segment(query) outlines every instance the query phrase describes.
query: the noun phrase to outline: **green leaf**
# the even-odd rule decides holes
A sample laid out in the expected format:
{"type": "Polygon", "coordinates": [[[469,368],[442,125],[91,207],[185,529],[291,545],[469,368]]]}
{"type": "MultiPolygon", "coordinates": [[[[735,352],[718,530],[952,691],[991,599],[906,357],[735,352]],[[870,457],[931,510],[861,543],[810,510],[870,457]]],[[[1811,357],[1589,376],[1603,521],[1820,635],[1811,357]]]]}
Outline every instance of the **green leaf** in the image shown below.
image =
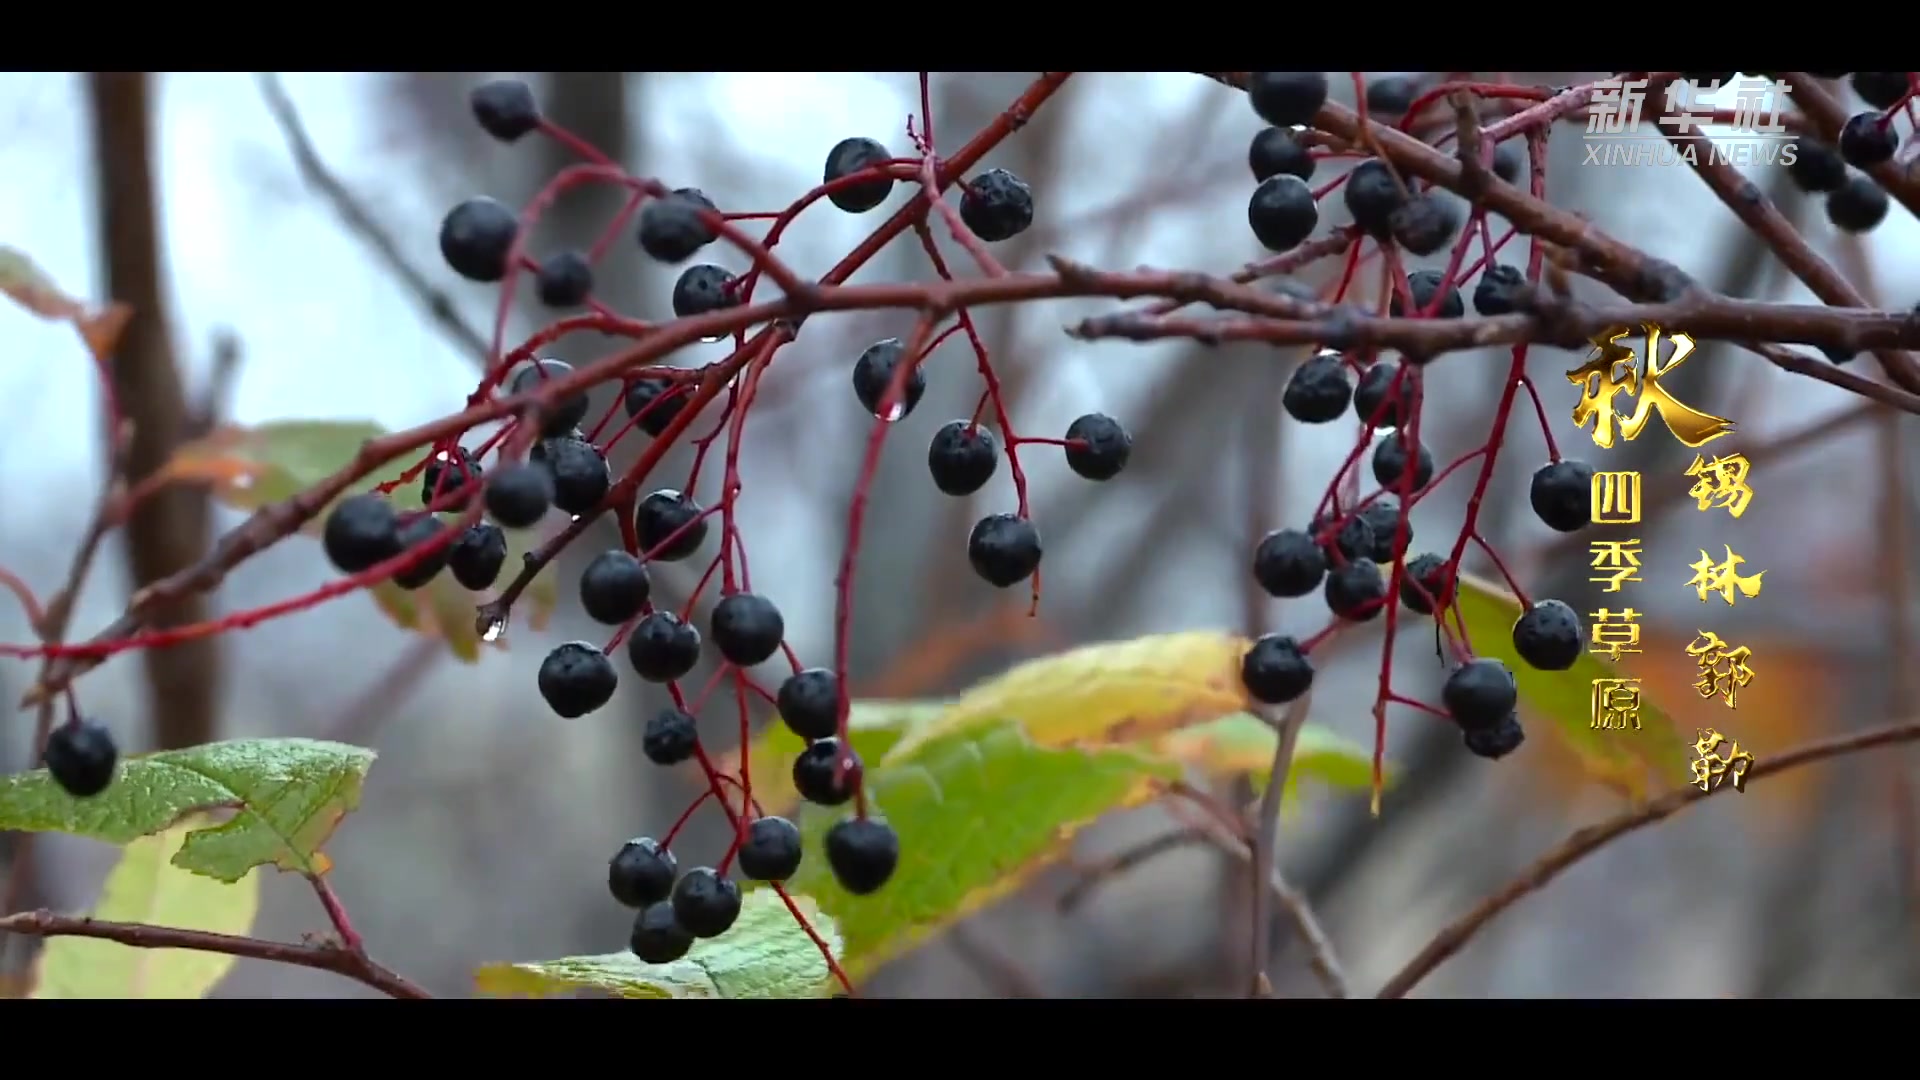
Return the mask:
{"type": "Polygon", "coordinates": [[[1049,748],[1038,746],[1017,722],[1007,721],[959,729],[924,743],[907,756],[869,769],[866,780],[870,813],[883,817],[900,836],[901,861],[888,886],[871,896],[855,897],[838,887],[822,854],[825,833],[847,810],[807,806],[800,819],[807,854],[791,886],[813,897],[837,922],[847,945],[841,961],[853,979],[1019,886],[1033,870],[1062,855],[1075,832],[1108,812],[1148,802],[1180,775],[1180,765],[1128,749],[1049,748]]]}
{"type": "MultiPolygon", "coordinates": [[[[202,816],[193,815],[160,833],[131,841],[107,879],[91,918],[230,935],[246,935],[251,929],[259,907],[260,876],[251,872],[232,885],[190,873],[171,865],[191,832],[213,824],[202,816]]],[[[37,964],[35,998],[132,999],[200,999],[213,989],[238,961],[233,955],[180,949],[142,949],[100,939],[67,936],[48,939],[37,964]]]]}
{"type": "MultiPolygon", "coordinates": [[[[249,428],[226,426],[177,450],[167,469],[172,478],[209,483],[220,501],[239,510],[252,510],[288,499],[329,477],[351,461],[365,442],[387,434],[378,424],[365,421],[294,421],[273,421],[249,428]]],[[[369,590],[377,606],[400,628],[440,638],[458,659],[471,663],[478,659],[482,644],[474,621],[478,598],[444,572],[425,587],[409,592],[387,580],[369,590]]],[[[544,574],[532,581],[515,610],[536,631],[544,628],[558,601],[556,575],[544,574]]],[[[421,459],[413,457],[383,469],[349,488],[349,494],[368,491],[398,480],[421,459]]],[[[518,567],[539,542],[538,530],[509,530],[506,567],[518,567]]],[[[419,476],[397,484],[388,496],[397,509],[413,512],[424,508],[419,476]]],[[[306,525],[305,533],[318,535],[325,512],[306,525]]]]}
{"type": "MultiPolygon", "coordinates": [[[[549,962],[487,965],[475,972],[475,983],[482,992],[498,996],[544,996],[588,990],[630,998],[712,998],[745,999],[825,997],[832,989],[833,980],[820,949],[770,887],[747,892],[736,924],[722,937],[696,941],[686,957],[668,964],[648,966],[628,952],[563,958],[549,962]]],[[[789,893],[813,930],[837,953],[842,943],[835,927],[810,898],[789,893]]]]}
{"type": "Polygon", "coordinates": [[[1631,677],[1631,670],[1585,652],[1568,671],[1540,671],[1521,661],[1512,643],[1512,627],[1523,611],[1516,597],[1498,586],[1469,575],[1460,576],[1459,609],[1476,655],[1502,659],[1514,673],[1523,707],[1551,722],[1551,729],[1576,753],[1593,778],[1638,798],[1648,792],[1649,776],[1670,777],[1675,747],[1684,742],[1665,713],[1643,695],[1640,712],[1642,730],[1622,732],[1591,728],[1592,686],[1595,680],[1631,677]]]}
{"type": "MultiPolygon", "coordinates": [[[[1264,791],[1279,737],[1273,728],[1256,716],[1240,713],[1186,729],[1160,740],[1159,751],[1198,767],[1215,777],[1249,775],[1256,791],[1264,791]]],[[[1371,749],[1311,722],[1302,727],[1296,743],[1285,797],[1292,800],[1303,777],[1340,790],[1368,790],[1371,785],[1371,749]]],[[[1390,769],[1386,780],[1395,779],[1390,769]]]]}
{"type": "MultiPolygon", "coordinates": [[[[851,702],[848,737],[864,762],[878,762],[908,733],[933,721],[945,711],[947,703],[935,701],[926,702],[881,700],[851,702]]],[[[754,796],[767,814],[786,814],[802,802],[791,778],[792,762],[806,744],[783,721],[770,724],[753,740],[748,761],[754,796]]],[[[723,772],[738,772],[738,751],[730,751],[719,764],[723,772]]]]}
{"type": "Polygon", "coordinates": [[[122,844],[166,829],[191,811],[217,808],[235,811],[230,821],[215,827],[192,830],[171,862],[172,866],[232,883],[260,865],[319,875],[332,864],[320,849],[344,815],[357,806],[364,778],[376,754],[371,750],[332,742],[288,738],[232,741],[132,757],[122,762],[112,786],[97,796],[80,800],[64,792],[44,769],[0,778],[0,830],[69,833],[122,844]]]}

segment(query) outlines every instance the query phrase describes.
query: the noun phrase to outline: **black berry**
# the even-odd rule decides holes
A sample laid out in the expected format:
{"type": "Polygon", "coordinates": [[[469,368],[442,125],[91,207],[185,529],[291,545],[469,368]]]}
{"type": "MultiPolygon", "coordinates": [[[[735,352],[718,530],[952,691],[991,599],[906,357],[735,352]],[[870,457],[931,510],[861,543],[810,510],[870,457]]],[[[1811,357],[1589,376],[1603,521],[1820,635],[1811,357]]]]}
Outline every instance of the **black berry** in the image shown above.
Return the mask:
{"type": "MultiPolygon", "coordinates": [[[[1448,286],[1436,308],[1435,297],[1441,295],[1440,288],[1443,277],[1441,270],[1417,270],[1408,275],[1408,290],[1416,312],[1422,317],[1441,318],[1461,318],[1464,314],[1464,303],[1457,287],[1448,286]]],[[[1389,313],[1394,317],[1401,317],[1406,314],[1397,288],[1389,302],[1389,313]]]]}
{"type": "MultiPolygon", "coordinates": [[[[831,149],[827,157],[823,174],[823,183],[831,185],[836,181],[890,160],[891,156],[883,145],[869,138],[851,137],[842,140],[831,149]]],[[[840,187],[829,192],[827,198],[838,208],[849,213],[864,213],[880,205],[890,195],[894,182],[892,178],[884,175],[840,187]]]]}
{"type": "Polygon", "coordinates": [[[631,908],[644,908],[665,900],[670,896],[677,873],[677,861],[670,851],[662,847],[652,838],[643,837],[627,841],[610,860],[608,868],[608,883],[610,892],[618,903],[631,908]]]}
{"type": "Polygon", "coordinates": [[[1391,216],[1406,200],[1406,195],[1387,166],[1378,159],[1368,159],[1355,166],[1350,172],[1343,187],[1343,200],[1356,226],[1376,238],[1391,237],[1391,216]]]}
{"type": "Polygon", "coordinates": [[[653,682],[663,683],[680,679],[693,669],[699,657],[702,641],[699,630],[670,611],[656,610],[643,617],[634,627],[627,641],[627,653],[630,663],[641,678],[653,682]]]}
{"type": "Polygon", "coordinates": [[[1242,682],[1254,700],[1273,705],[1288,704],[1303,695],[1312,685],[1314,670],[1310,660],[1294,638],[1271,632],[1255,640],[1243,656],[1240,669],[1242,682]]]}
{"type": "Polygon", "coordinates": [[[1569,669],[1582,652],[1585,635],[1580,618],[1570,606],[1558,599],[1546,599],[1537,602],[1516,620],[1511,631],[1512,642],[1520,659],[1534,669],[1556,671],[1569,669]]]}
{"type": "Polygon", "coordinates": [[[1832,146],[1803,135],[1791,146],[1795,158],[1786,166],[1790,177],[1801,190],[1810,193],[1824,193],[1834,191],[1846,182],[1848,174],[1845,162],[1832,146]]]}
{"type": "Polygon", "coordinates": [[[1311,189],[1303,179],[1283,172],[1263,180],[1250,197],[1248,208],[1248,222],[1257,240],[1270,251],[1281,252],[1290,250],[1306,240],[1318,225],[1318,209],[1311,189]]]}
{"type": "Polygon", "coordinates": [[[1371,558],[1357,558],[1331,570],[1326,579],[1324,597],[1330,611],[1337,617],[1352,621],[1369,621],[1378,615],[1384,606],[1388,585],[1378,565],[1371,558]]]}
{"type": "Polygon", "coordinates": [[[1132,442],[1130,434],[1114,419],[1098,412],[1080,416],[1069,425],[1065,435],[1068,444],[1065,449],[1065,458],[1072,471],[1086,479],[1100,481],[1111,479],[1124,469],[1130,457],[1132,442]]]}
{"type": "Polygon", "coordinates": [[[1366,84],[1365,100],[1370,117],[1386,121],[1397,120],[1408,112],[1417,96],[1418,88],[1414,80],[1403,76],[1385,76],[1366,84]]]}
{"type": "Polygon", "coordinates": [[[1371,463],[1373,476],[1382,488],[1418,492],[1433,478],[1434,462],[1431,454],[1424,444],[1416,442],[1410,489],[1405,488],[1409,461],[1407,446],[1412,440],[1405,432],[1397,430],[1390,433],[1377,444],[1371,463]]]}
{"type": "Polygon", "coordinates": [[[835,878],[842,888],[855,895],[869,895],[883,887],[893,874],[899,859],[899,839],[891,826],[873,819],[846,819],[829,828],[825,841],[827,859],[835,878]]]}
{"type": "Polygon", "coordinates": [[[512,143],[539,127],[541,116],[531,88],[522,80],[500,79],[486,82],[474,88],[469,95],[470,108],[478,124],[487,134],[504,143],[512,143]]]}
{"type": "Polygon", "coordinates": [[[1564,460],[1543,466],[1534,473],[1530,483],[1529,496],[1532,509],[1540,520],[1554,530],[1567,533],[1578,531],[1590,523],[1592,467],[1580,461],[1564,460]]]}
{"type": "Polygon", "coordinates": [[[1353,390],[1347,367],[1337,352],[1323,351],[1304,362],[1292,373],[1283,391],[1282,404],[1288,415],[1303,423],[1326,423],[1337,419],[1345,413],[1352,398],[1353,390]]]}
{"type": "Polygon", "coordinates": [[[623,550],[608,550],[595,557],[582,572],[579,585],[582,608],[595,621],[610,625],[621,625],[638,615],[650,596],[650,579],[645,563],[623,550]]]}
{"type": "Polygon", "coordinates": [[[1334,515],[1316,515],[1310,525],[1310,533],[1322,544],[1323,550],[1337,550],[1346,560],[1370,558],[1377,545],[1370,519],[1364,515],[1356,513],[1340,518],[1339,528],[1328,535],[1334,515]]]}
{"type": "Polygon", "coordinates": [[[997,443],[990,431],[967,420],[955,420],[942,425],[934,434],[928,449],[928,467],[936,487],[945,494],[952,496],[971,495],[983,487],[996,471],[998,456],[997,443]]]}
{"type": "Polygon", "coordinates": [[[1377,429],[1392,429],[1404,427],[1411,419],[1411,388],[1416,370],[1396,361],[1374,363],[1363,371],[1352,397],[1356,415],[1377,429]]]}
{"type": "MultiPolygon", "coordinates": [[[[591,403],[584,392],[579,392],[563,400],[550,402],[543,413],[541,435],[548,437],[565,436],[578,426],[585,417],[591,403]]],[[[574,373],[572,365],[557,359],[542,359],[526,366],[516,373],[510,385],[510,394],[515,397],[539,392],[546,383],[563,378],[574,373]]]]}
{"type": "Polygon", "coordinates": [[[996,587],[1005,588],[1029,577],[1039,566],[1043,552],[1039,533],[1030,521],[1015,514],[1001,513],[987,516],[976,522],[968,536],[967,552],[970,564],[980,577],[996,587]]]}
{"type": "Polygon", "coordinates": [[[508,553],[505,535],[499,526],[490,522],[479,522],[467,527],[448,549],[447,564],[455,580],[466,589],[476,591],[490,588],[496,582],[503,567],[508,553]]]}
{"type": "Polygon", "coordinates": [[[958,209],[962,221],[978,238],[989,243],[1007,240],[1025,231],[1032,223],[1034,212],[1033,196],[1028,185],[1004,169],[996,168],[981,174],[966,184],[958,209]]]}
{"type": "Polygon", "coordinates": [[[1442,697],[1447,712],[1464,730],[1492,728],[1514,711],[1517,700],[1517,687],[1512,672],[1499,659],[1475,658],[1454,669],[1443,684],[1442,697]]]}
{"type": "MultiPolygon", "coordinates": [[[[432,581],[447,564],[451,540],[432,550],[417,554],[413,562],[394,575],[393,582],[403,589],[412,590],[423,587],[432,581]]],[[[424,548],[435,542],[446,527],[436,516],[428,513],[422,513],[414,516],[401,525],[399,535],[403,548],[411,551],[424,548]]]]}
{"type": "Polygon", "coordinates": [[[915,367],[908,376],[900,398],[891,411],[883,414],[882,405],[904,355],[904,344],[897,338],[889,338],[869,346],[855,363],[852,373],[852,382],[856,396],[864,408],[872,415],[895,422],[910,414],[920,401],[926,389],[925,368],[915,367]]]}
{"type": "Polygon", "coordinates": [[[835,736],[838,728],[839,682],[833,671],[822,668],[809,668],[796,673],[785,679],[777,691],[776,702],[777,711],[788,728],[804,739],[811,741],[835,736]]]}
{"type": "Polygon", "coordinates": [[[1454,598],[1454,574],[1448,573],[1446,560],[1437,554],[1427,553],[1415,557],[1404,565],[1400,593],[1401,602],[1409,609],[1422,615],[1432,615],[1436,609],[1448,606],[1454,598]]]}
{"type": "Polygon", "coordinates": [[[1485,271],[1475,289],[1473,297],[1473,306],[1478,315],[1489,316],[1511,314],[1518,310],[1527,287],[1525,276],[1518,268],[1503,264],[1496,264],[1485,271]]]}
{"type": "Polygon", "coordinates": [[[709,264],[697,264],[686,268],[676,282],[672,291],[672,309],[677,317],[692,317],[737,306],[743,302],[743,298],[733,286],[736,277],[720,266],[709,264]]]}
{"type": "Polygon", "coordinates": [[[448,498],[472,481],[477,481],[483,476],[483,469],[468,450],[456,445],[451,455],[444,452],[437,453],[429,461],[423,473],[421,500],[424,506],[434,506],[439,501],[438,509],[461,510],[469,506],[473,498],[448,498]]]}
{"type": "Polygon", "coordinates": [[[553,505],[565,513],[576,515],[584,514],[596,508],[610,489],[612,481],[608,464],[600,451],[585,439],[568,436],[546,439],[535,445],[529,459],[548,470],[553,482],[553,505]]]}
{"type": "Polygon", "coordinates": [[[322,534],[323,549],[329,560],[342,573],[357,574],[399,554],[402,549],[399,515],[388,499],[373,493],[362,493],[349,496],[337,503],[327,515],[322,534]]]}
{"type": "Polygon", "coordinates": [[[585,304],[593,290],[593,271],[587,256],[579,251],[567,250],[558,253],[541,262],[536,278],[536,291],[542,303],[550,307],[561,309],[580,307],[585,304]]]}
{"type": "Polygon", "coordinates": [[[1845,161],[1856,168],[1865,170],[1890,160],[1898,148],[1898,137],[1889,123],[1884,123],[1878,114],[1870,112],[1855,115],[1846,122],[1841,131],[1838,143],[1839,152],[1845,161]]]}
{"type": "Polygon", "coordinates": [[[742,592],[725,596],[715,605],[710,618],[710,636],[725,659],[740,667],[750,667],[768,659],[779,649],[784,637],[784,619],[776,605],[762,595],[742,592]]]}
{"type": "Polygon", "coordinates": [[[508,528],[528,528],[538,523],[551,505],[554,494],[552,476],[545,467],[529,462],[514,462],[498,468],[488,478],[485,490],[485,506],[488,513],[500,524],[508,528]]]}
{"type": "Polygon", "coordinates": [[[647,907],[637,915],[630,938],[630,949],[638,959],[647,964],[667,964],[683,958],[691,948],[695,937],[677,923],[671,903],[664,901],[647,907]]]}
{"type": "Polygon", "coordinates": [[[674,383],[658,377],[648,376],[636,380],[628,385],[623,395],[623,404],[629,418],[637,418],[637,426],[649,435],[658,437],[666,429],[684,408],[690,395],[691,384],[674,383]]]}
{"type": "Polygon", "coordinates": [[[842,782],[836,784],[834,778],[841,747],[837,738],[824,738],[811,742],[795,759],[792,769],[792,778],[795,789],[805,801],[822,806],[839,806],[852,798],[863,773],[863,767],[857,752],[852,752],[851,762],[842,782]]]}
{"type": "Polygon", "coordinates": [[[45,745],[43,760],[53,779],[65,792],[76,798],[90,798],[103,792],[112,783],[118,759],[118,750],[111,732],[99,722],[76,717],[52,729],[45,745]]]}
{"type": "Polygon", "coordinates": [[[1388,219],[1389,234],[1402,248],[1417,256],[1431,255],[1438,251],[1452,239],[1459,226],[1459,217],[1450,205],[1431,192],[1417,195],[1394,209],[1388,219]]]}
{"type": "Polygon", "coordinates": [[[1317,164],[1306,146],[1287,129],[1275,127],[1267,127],[1256,133],[1249,147],[1248,162],[1256,183],[1281,175],[1291,175],[1304,180],[1311,179],[1317,164]]]}
{"type": "Polygon", "coordinates": [[[1467,749],[1477,756],[1493,760],[1503,757],[1515,750],[1524,742],[1525,735],[1516,713],[1511,713],[1489,728],[1469,729],[1463,732],[1463,742],[1467,749]]]}
{"type": "Polygon", "coordinates": [[[697,722],[695,717],[679,709],[669,707],[660,709],[649,721],[643,731],[642,746],[643,752],[652,763],[663,767],[677,765],[694,757],[698,744],[697,722]]]}
{"type": "Polygon", "coordinates": [[[1838,189],[1829,194],[1826,200],[1826,213],[1831,223],[1841,230],[1852,233],[1864,233],[1873,230],[1885,219],[1889,209],[1888,194],[1869,176],[1853,175],[1838,189]]]}
{"type": "Polygon", "coordinates": [[[674,887],[670,900],[675,921],[695,938],[716,938],[730,929],[739,915],[742,896],[737,885],[711,868],[697,866],[681,877],[674,887]]]}
{"type": "Polygon", "coordinates": [[[1910,83],[1908,72],[1852,72],[1850,81],[1855,91],[1865,103],[1882,110],[1891,109],[1907,95],[1910,83]]]}
{"type": "Polygon", "coordinates": [[[498,282],[505,277],[508,259],[518,232],[518,219],[505,205],[489,197],[480,196],[458,203],[444,218],[439,233],[439,246],[444,260],[460,275],[473,281],[484,283],[498,282]]]}
{"type": "Polygon", "coordinates": [[[660,489],[646,496],[636,507],[635,524],[640,546],[645,559],[668,562],[684,559],[694,554],[707,536],[708,527],[703,508],[689,497],[674,489],[660,489]]]}
{"type": "Polygon", "coordinates": [[[670,264],[682,262],[716,239],[716,234],[701,221],[700,209],[717,212],[717,207],[703,192],[693,188],[681,188],[662,198],[648,200],[641,210],[638,230],[639,245],[651,258],[670,264]]]}
{"type": "Polygon", "coordinates": [[[1266,123],[1280,127],[1309,125],[1328,98],[1328,83],[1324,72],[1249,72],[1245,91],[1254,110],[1266,123]]]}
{"type": "Polygon", "coordinates": [[[787,880],[798,870],[802,857],[802,844],[799,829],[785,817],[766,816],[753,821],[748,827],[746,836],[737,853],[737,862],[741,875],[751,880],[775,882],[787,880]]]}
{"type": "Polygon", "coordinates": [[[1327,555],[1314,537],[1299,529],[1281,529],[1267,533],[1255,548],[1252,565],[1252,574],[1257,584],[1270,595],[1277,598],[1293,598],[1307,595],[1320,587],[1327,571],[1327,555]]]}
{"type": "Polygon", "coordinates": [[[590,713],[604,705],[610,700],[617,685],[617,675],[611,662],[599,648],[587,642],[568,642],[555,647],[542,662],[537,675],[538,690],[550,708],[560,717],[571,719],[590,713]]]}
{"type": "Polygon", "coordinates": [[[1374,496],[1360,508],[1356,516],[1367,525],[1373,542],[1365,556],[1382,565],[1388,564],[1404,553],[1413,536],[1411,522],[1403,512],[1398,499],[1390,493],[1384,491],[1374,496]]]}

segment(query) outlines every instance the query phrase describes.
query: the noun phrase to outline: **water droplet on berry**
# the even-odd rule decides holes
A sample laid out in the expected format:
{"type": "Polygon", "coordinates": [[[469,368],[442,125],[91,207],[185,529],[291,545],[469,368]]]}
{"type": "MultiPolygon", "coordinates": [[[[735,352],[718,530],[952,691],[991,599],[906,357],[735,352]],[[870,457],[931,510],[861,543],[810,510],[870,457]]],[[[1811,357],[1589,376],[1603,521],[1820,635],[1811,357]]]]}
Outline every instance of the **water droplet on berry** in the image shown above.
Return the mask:
{"type": "Polygon", "coordinates": [[[898,421],[906,414],[906,407],[904,402],[896,402],[891,408],[883,412],[874,413],[876,418],[886,423],[893,423],[898,421]]]}
{"type": "Polygon", "coordinates": [[[578,522],[580,519],[580,515],[575,514],[570,516],[570,522],[578,522]]]}
{"type": "Polygon", "coordinates": [[[701,343],[706,344],[718,343],[726,338],[723,334],[718,336],[713,336],[703,337],[699,339],[701,343]]]}
{"type": "Polygon", "coordinates": [[[506,620],[499,618],[495,618],[488,622],[479,636],[483,642],[490,643],[497,641],[504,633],[506,626],[506,620]]]}

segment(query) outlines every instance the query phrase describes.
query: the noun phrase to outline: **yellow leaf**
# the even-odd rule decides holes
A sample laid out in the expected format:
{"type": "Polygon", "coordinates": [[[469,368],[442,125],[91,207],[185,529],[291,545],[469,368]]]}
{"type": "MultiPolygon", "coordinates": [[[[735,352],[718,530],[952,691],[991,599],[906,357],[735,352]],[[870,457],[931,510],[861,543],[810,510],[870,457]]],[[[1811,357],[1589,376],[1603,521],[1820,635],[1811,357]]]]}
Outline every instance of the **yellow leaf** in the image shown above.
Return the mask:
{"type": "Polygon", "coordinates": [[[1024,663],[962,695],[937,721],[908,733],[887,753],[886,761],[905,759],[928,742],[956,732],[1010,720],[1018,722],[1036,747],[1097,747],[1139,743],[1166,733],[1251,708],[1239,677],[1239,663],[1249,641],[1236,635],[1213,632],[1183,632],[1087,646],[1024,663]]]}
{"type": "MultiPolygon", "coordinates": [[[[259,875],[251,872],[232,885],[171,865],[189,833],[212,823],[197,813],[156,834],[127,843],[120,861],[108,877],[92,918],[245,936],[250,930],[259,907],[259,875]]],[[[234,956],[186,950],[135,948],[108,941],[75,937],[59,937],[48,940],[39,960],[33,997],[103,999],[197,999],[206,996],[237,961],[234,956]]]]}
{"type": "MultiPolygon", "coordinates": [[[[1256,716],[1242,712],[1167,735],[1153,747],[1158,752],[1194,766],[1215,777],[1249,776],[1256,791],[1264,790],[1277,746],[1277,731],[1256,716]]],[[[1371,749],[1318,725],[1305,724],[1296,741],[1285,797],[1293,799],[1302,778],[1309,778],[1341,790],[1367,790],[1371,784],[1371,749]]],[[[1386,780],[1394,779],[1390,768],[1386,780]]]]}

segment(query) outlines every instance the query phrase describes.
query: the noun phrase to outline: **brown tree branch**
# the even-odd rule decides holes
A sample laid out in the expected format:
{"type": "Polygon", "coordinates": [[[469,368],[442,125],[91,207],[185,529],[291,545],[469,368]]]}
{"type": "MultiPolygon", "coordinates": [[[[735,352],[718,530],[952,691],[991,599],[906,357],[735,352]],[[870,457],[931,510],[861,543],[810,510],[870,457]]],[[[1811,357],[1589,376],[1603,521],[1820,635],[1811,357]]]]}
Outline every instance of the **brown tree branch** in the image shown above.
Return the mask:
{"type": "MultiPolygon", "coordinates": [[[[150,75],[140,72],[93,72],[87,78],[99,167],[98,207],[108,294],[132,307],[132,315],[111,364],[115,394],[132,428],[125,481],[133,486],[165,465],[194,420],[174,359],[164,287],[165,277],[155,196],[150,75]]],[[[155,740],[159,749],[176,749],[212,742],[216,728],[219,690],[216,643],[202,639],[167,651],[149,651],[143,659],[150,691],[155,740]]],[[[134,584],[137,590],[189,570],[207,549],[210,529],[208,499],[203,491],[176,486],[155,492],[131,509],[125,539],[134,584]]],[[[208,607],[197,591],[157,595],[146,609],[148,625],[184,624],[204,621],[208,607]]]]}
{"type": "MultiPolygon", "coordinates": [[[[1629,809],[1608,820],[1576,831],[1522,872],[1442,930],[1405,967],[1386,982],[1376,996],[1384,999],[1402,997],[1447,959],[1461,950],[1492,919],[1524,897],[1542,888],[1561,872],[1619,837],[1657,823],[1731,786],[1724,785],[1707,792],[1691,786],[1676,789],[1646,804],[1629,809]]],[[[1920,720],[1880,728],[1805,745],[1755,763],[1746,774],[1747,783],[1816,762],[1880,747],[1920,740],[1920,720]]]]}

